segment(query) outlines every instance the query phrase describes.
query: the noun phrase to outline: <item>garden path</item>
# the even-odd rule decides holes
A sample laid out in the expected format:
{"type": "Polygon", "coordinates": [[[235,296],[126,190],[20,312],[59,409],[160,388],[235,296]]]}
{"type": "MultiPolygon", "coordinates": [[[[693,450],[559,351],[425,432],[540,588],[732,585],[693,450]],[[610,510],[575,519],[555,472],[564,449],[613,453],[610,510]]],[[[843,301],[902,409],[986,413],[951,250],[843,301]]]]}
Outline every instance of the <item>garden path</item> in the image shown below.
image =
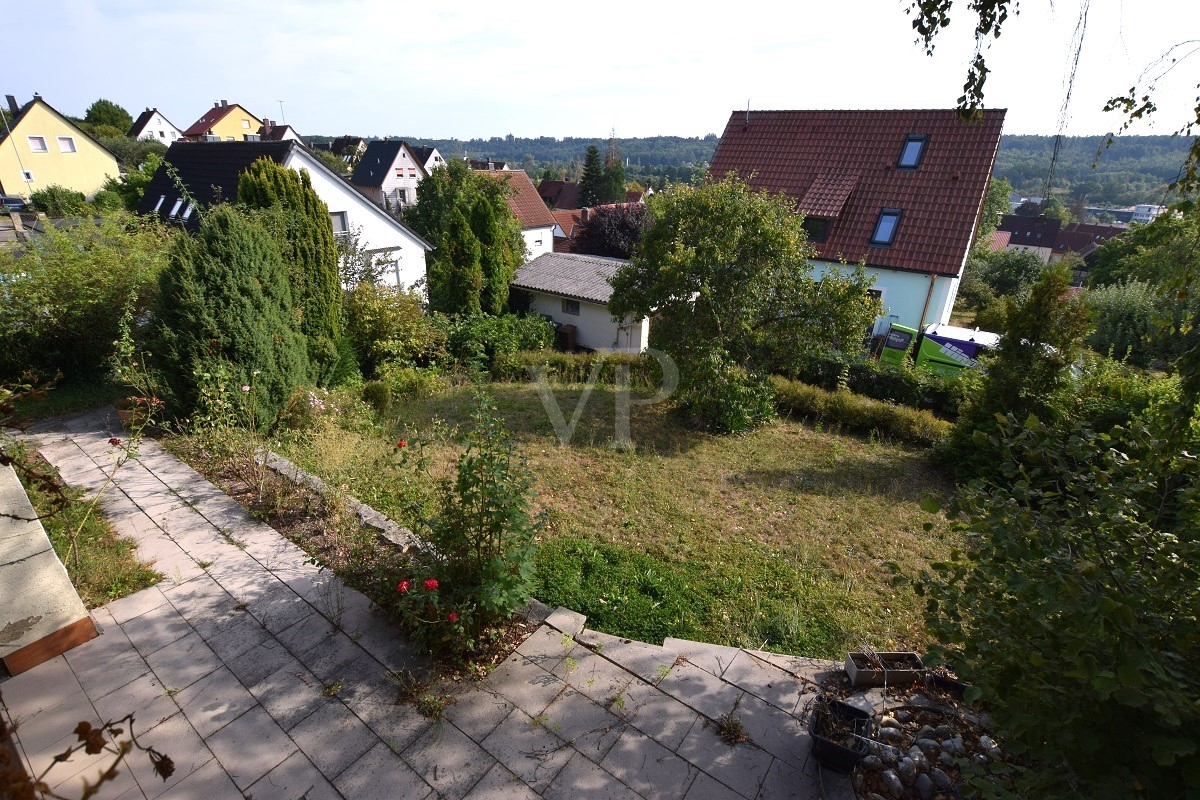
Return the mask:
{"type": "MultiPolygon", "coordinates": [[[[586,630],[584,617],[562,608],[549,614],[534,634],[484,681],[456,686],[441,720],[427,719],[411,705],[398,705],[386,671],[420,665],[395,627],[361,594],[312,564],[301,551],[156,443],[146,441],[101,497],[104,511],[120,533],[137,541],[139,558],[153,561],[166,578],[157,585],[92,611],[101,636],[0,685],[0,694],[28,767],[39,773],[72,742],[74,726],[135,714],[138,741],[171,755],[176,771],[166,782],[155,775],[145,755],[137,752],[101,796],[125,800],[353,798],[547,798],[577,799],[852,798],[847,777],[817,769],[800,716],[812,695],[804,687],[838,664],[670,639],[660,647],[586,630]],[[725,714],[737,718],[751,741],[730,746],[718,734],[717,723],[725,714]]],[[[97,491],[113,461],[108,438],[121,435],[111,409],[44,422],[29,432],[32,442],[70,484],[97,491]]],[[[50,771],[52,789],[75,796],[86,778],[94,779],[102,759],[81,753],[50,771]]]]}

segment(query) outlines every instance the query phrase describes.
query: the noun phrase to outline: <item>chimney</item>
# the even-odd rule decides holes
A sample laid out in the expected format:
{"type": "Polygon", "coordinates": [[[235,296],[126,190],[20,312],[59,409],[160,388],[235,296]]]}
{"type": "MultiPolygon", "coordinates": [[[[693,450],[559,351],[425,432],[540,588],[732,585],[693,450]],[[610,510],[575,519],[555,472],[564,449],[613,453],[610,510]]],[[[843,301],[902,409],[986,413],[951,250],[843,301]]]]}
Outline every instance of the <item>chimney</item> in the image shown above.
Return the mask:
{"type": "Polygon", "coordinates": [[[487,167],[489,171],[495,171],[495,165],[492,157],[488,156],[487,167]]]}
{"type": "Polygon", "coordinates": [[[9,94],[5,96],[7,101],[8,107],[14,117],[19,111],[19,106],[14,95],[9,94]]]}
{"type": "Polygon", "coordinates": [[[223,108],[228,107],[228,103],[227,100],[223,99],[219,102],[221,102],[221,107],[223,108]]]}
{"type": "Polygon", "coordinates": [[[214,108],[219,108],[220,106],[219,102],[218,101],[214,101],[214,108]]]}
{"type": "Polygon", "coordinates": [[[581,222],[585,223],[589,220],[590,209],[587,207],[583,207],[581,210],[581,222]]]}

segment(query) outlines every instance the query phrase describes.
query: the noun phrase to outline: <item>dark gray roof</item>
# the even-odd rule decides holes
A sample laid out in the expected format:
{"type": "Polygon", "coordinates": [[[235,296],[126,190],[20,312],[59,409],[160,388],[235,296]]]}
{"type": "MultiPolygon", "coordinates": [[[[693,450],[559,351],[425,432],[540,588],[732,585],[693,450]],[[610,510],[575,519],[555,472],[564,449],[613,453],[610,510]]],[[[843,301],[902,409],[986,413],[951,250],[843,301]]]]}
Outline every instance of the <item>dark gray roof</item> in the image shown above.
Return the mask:
{"type": "Polygon", "coordinates": [[[384,180],[388,175],[401,150],[405,145],[404,140],[377,140],[368,142],[366,150],[351,177],[351,181],[354,185],[363,187],[380,188],[384,180]]]}
{"type": "MultiPolygon", "coordinates": [[[[159,216],[166,220],[180,192],[165,167],[173,167],[182,183],[193,197],[204,208],[219,202],[236,202],[239,176],[257,159],[267,157],[281,165],[296,143],[292,141],[272,142],[197,142],[176,141],[169,148],[163,163],[150,181],[138,209],[141,214],[154,213],[157,205],[159,216]],[[159,202],[164,195],[166,200],[159,202]]],[[[198,216],[192,215],[187,222],[193,225],[198,223],[198,216]]]]}
{"type": "Polygon", "coordinates": [[[430,146],[414,146],[410,145],[410,149],[420,162],[424,166],[435,151],[435,148],[430,146]]]}
{"type": "Polygon", "coordinates": [[[513,287],[605,304],[610,300],[613,290],[609,281],[620,267],[630,262],[621,259],[556,252],[542,255],[519,267],[511,284],[513,287]]]}

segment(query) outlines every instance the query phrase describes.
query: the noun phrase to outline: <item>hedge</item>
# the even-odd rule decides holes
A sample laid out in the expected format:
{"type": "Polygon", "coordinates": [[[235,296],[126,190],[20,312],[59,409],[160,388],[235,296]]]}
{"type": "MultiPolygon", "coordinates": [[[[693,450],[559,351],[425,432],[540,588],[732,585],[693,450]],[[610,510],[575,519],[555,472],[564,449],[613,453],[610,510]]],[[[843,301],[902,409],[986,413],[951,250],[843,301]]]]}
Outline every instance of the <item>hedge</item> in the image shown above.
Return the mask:
{"type": "Polygon", "coordinates": [[[794,381],[775,376],[770,380],[780,414],[786,414],[861,434],[874,432],[882,437],[924,446],[936,445],[947,437],[953,426],[928,411],[899,406],[865,397],[846,390],[830,391],[798,381],[794,381]]]}
{"type": "Polygon", "coordinates": [[[581,384],[588,382],[596,365],[600,365],[597,382],[604,385],[615,385],[618,367],[629,367],[629,386],[640,389],[657,389],[662,383],[660,363],[650,356],[611,352],[571,354],[550,350],[526,350],[497,356],[491,372],[493,379],[500,381],[519,382],[533,380],[529,368],[540,369],[550,383],[581,384]]]}
{"type": "Polygon", "coordinates": [[[793,368],[787,377],[831,391],[837,390],[844,374],[846,382],[845,388],[854,393],[885,402],[929,410],[948,418],[957,416],[960,398],[954,382],[932,373],[911,367],[899,367],[866,358],[830,351],[793,368]]]}

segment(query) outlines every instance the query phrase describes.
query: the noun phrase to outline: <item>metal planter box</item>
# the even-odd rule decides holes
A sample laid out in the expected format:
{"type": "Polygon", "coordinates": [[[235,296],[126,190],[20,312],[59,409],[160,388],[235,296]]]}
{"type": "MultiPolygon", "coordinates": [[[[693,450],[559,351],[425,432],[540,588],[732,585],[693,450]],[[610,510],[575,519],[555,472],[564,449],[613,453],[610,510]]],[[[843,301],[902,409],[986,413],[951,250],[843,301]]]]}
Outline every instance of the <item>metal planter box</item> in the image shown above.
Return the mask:
{"type": "Polygon", "coordinates": [[[917,682],[925,674],[925,668],[918,654],[914,652],[887,652],[868,654],[860,652],[853,652],[847,655],[844,667],[853,687],[870,687],[907,685],[917,682]],[[882,661],[885,668],[881,669],[877,659],[882,661]],[[866,666],[855,663],[857,659],[866,666]]]}

